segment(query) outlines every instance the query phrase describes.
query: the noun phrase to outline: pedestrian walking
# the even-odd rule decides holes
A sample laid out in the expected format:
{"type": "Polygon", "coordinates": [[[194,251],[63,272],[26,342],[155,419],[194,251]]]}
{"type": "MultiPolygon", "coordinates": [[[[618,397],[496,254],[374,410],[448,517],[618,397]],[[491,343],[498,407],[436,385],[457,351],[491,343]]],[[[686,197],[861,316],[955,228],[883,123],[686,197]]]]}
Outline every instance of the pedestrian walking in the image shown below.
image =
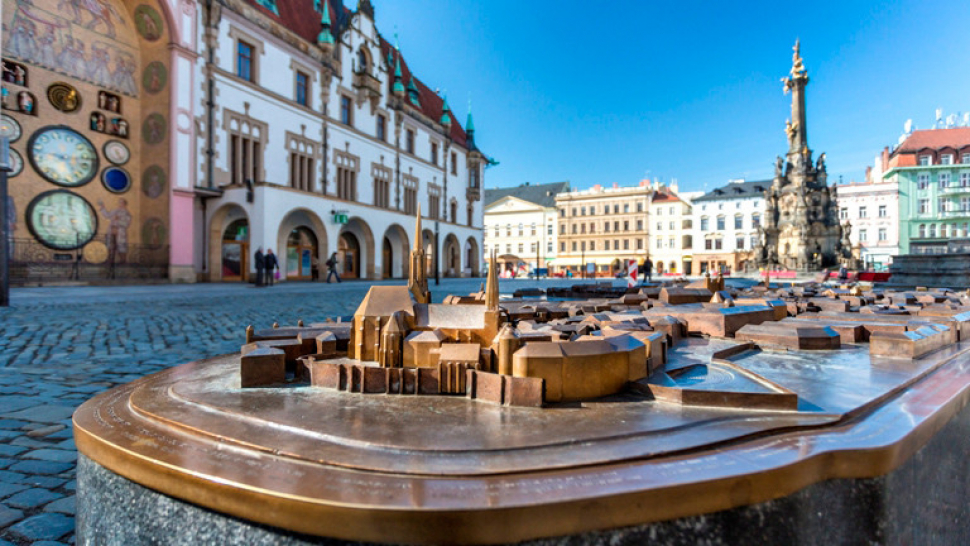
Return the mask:
{"type": "Polygon", "coordinates": [[[255,283],[257,287],[261,287],[264,285],[264,281],[265,259],[262,247],[259,247],[256,252],[254,261],[255,263],[256,275],[256,279],[255,283]]]}
{"type": "Polygon", "coordinates": [[[274,277],[278,272],[278,262],[276,257],[272,250],[273,249],[267,249],[265,257],[266,283],[267,286],[273,286],[274,281],[274,277]]]}
{"type": "Polygon", "coordinates": [[[653,263],[649,256],[644,259],[642,265],[644,282],[652,282],[652,275],[653,263]]]}
{"type": "Polygon", "coordinates": [[[338,283],[342,282],[338,272],[337,271],[337,254],[338,253],[334,252],[329,259],[325,262],[328,268],[328,272],[327,283],[331,283],[331,277],[335,276],[338,283]]]}

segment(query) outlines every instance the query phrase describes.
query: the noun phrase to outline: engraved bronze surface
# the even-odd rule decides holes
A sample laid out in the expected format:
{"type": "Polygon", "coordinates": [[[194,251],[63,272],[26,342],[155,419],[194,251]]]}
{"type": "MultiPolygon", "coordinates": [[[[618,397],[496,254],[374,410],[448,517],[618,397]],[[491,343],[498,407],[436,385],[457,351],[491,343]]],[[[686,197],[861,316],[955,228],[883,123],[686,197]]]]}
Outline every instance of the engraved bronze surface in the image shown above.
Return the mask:
{"type": "MultiPolygon", "coordinates": [[[[295,531],[347,539],[415,543],[477,543],[504,542],[635,524],[724,509],[783,496],[817,481],[837,477],[870,477],[890,471],[916,450],[968,400],[970,373],[968,346],[958,343],[918,360],[872,358],[862,349],[806,355],[748,350],[727,359],[799,393],[799,410],[792,412],[686,407],[631,393],[594,401],[538,409],[470,403],[464,398],[350,395],[318,388],[244,389],[239,387],[238,357],[227,356],[180,366],[97,396],[75,413],[75,438],[81,452],[113,471],[148,487],[222,512],[295,531]]],[[[733,341],[692,339],[672,351],[668,370],[703,363],[733,341]]],[[[712,381],[731,383],[731,377],[713,377],[712,381]]]]}

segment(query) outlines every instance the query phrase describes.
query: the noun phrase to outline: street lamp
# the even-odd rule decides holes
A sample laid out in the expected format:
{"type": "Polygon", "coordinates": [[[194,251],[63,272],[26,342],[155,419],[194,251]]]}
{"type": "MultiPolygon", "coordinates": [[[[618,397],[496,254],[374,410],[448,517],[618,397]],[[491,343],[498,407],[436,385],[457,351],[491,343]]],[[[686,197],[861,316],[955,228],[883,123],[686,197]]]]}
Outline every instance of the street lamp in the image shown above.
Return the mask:
{"type": "Polygon", "coordinates": [[[12,233],[8,233],[10,221],[8,217],[10,210],[8,203],[7,180],[10,169],[9,139],[3,136],[0,140],[0,307],[9,306],[9,291],[10,279],[8,238],[12,236],[12,233]]]}

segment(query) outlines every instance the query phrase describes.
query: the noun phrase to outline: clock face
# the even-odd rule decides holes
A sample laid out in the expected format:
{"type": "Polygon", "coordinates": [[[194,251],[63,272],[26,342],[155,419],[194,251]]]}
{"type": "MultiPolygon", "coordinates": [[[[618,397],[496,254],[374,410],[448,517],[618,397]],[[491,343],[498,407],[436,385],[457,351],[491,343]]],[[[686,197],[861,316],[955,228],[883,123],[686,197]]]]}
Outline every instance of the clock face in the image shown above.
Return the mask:
{"type": "Polygon", "coordinates": [[[130,152],[127,146],[122,142],[115,140],[111,140],[106,143],[103,148],[104,154],[107,160],[116,165],[124,165],[130,160],[130,152]]]}
{"type": "Polygon", "coordinates": [[[15,177],[21,173],[24,165],[22,156],[15,150],[10,150],[10,171],[8,174],[9,177],[15,177]]]}
{"type": "Polygon", "coordinates": [[[11,143],[16,142],[22,136],[22,130],[20,124],[12,117],[6,114],[0,114],[0,137],[7,137],[11,143]]]}
{"type": "Polygon", "coordinates": [[[97,217],[93,208],[85,199],[78,195],[65,190],[53,190],[39,195],[29,204],[26,215],[28,227],[32,234],[44,245],[57,250],[70,250],[82,247],[93,239],[97,231],[97,217]]]}
{"type": "Polygon", "coordinates": [[[52,126],[41,129],[32,136],[28,145],[28,155],[31,163],[38,173],[50,182],[63,186],[76,187],[88,183],[97,173],[99,160],[96,150],[89,140],[79,133],[65,126],[52,126]]]}

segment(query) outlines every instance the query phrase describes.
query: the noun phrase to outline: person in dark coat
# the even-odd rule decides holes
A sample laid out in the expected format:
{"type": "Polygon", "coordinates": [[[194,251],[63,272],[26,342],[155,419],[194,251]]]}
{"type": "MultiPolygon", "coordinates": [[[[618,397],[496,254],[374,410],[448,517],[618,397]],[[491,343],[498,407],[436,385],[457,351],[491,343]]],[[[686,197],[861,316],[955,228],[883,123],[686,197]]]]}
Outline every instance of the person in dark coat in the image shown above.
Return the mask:
{"type": "Polygon", "coordinates": [[[334,252],[329,259],[325,262],[328,268],[328,272],[327,283],[331,283],[331,277],[335,276],[338,283],[342,282],[337,269],[337,254],[338,253],[334,252]]]}
{"type": "Polygon", "coordinates": [[[653,264],[652,260],[648,257],[646,257],[642,265],[644,282],[652,281],[652,274],[653,264]]]}
{"type": "Polygon", "coordinates": [[[266,281],[267,286],[273,286],[274,280],[274,270],[278,270],[278,261],[271,248],[267,250],[265,257],[266,281]]]}
{"type": "Polygon", "coordinates": [[[255,262],[256,276],[255,283],[257,287],[263,286],[264,282],[264,278],[265,260],[263,252],[261,246],[256,250],[254,262],[255,262]]]}

